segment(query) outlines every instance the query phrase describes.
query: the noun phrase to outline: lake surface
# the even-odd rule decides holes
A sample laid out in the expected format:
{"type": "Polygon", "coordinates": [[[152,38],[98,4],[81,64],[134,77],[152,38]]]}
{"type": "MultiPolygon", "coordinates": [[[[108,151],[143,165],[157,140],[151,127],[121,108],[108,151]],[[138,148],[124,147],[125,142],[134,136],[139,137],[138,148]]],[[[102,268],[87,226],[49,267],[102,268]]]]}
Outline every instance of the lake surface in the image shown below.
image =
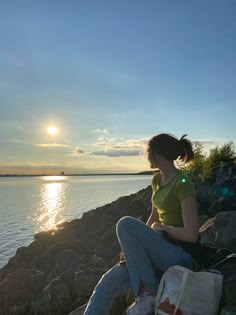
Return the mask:
{"type": "Polygon", "coordinates": [[[106,176],[55,176],[33,177],[0,177],[0,268],[4,266],[10,258],[14,255],[17,248],[23,246],[27,246],[33,241],[33,237],[35,233],[53,228],[59,223],[81,217],[83,213],[111,202],[122,196],[129,195],[147,187],[151,182],[151,175],[112,175],[106,176]]]}

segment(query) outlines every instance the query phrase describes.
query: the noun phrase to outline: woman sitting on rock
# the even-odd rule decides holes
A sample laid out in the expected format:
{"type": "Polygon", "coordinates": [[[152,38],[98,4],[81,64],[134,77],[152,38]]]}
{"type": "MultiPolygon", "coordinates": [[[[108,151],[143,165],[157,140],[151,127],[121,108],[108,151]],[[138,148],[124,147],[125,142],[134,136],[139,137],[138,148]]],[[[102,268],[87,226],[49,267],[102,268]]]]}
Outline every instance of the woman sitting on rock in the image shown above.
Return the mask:
{"type": "Polygon", "coordinates": [[[160,274],[164,272],[171,266],[176,265],[180,265],[191,268],[194,261],[194,252],[198,242],[199,237],[198,230],[198,217],[194,186],[188,177],[183,172],[176,168],[174,161],[179,158],[184,162],[192,161],[194,157],[191,142],[182,136],[180,140],[169,134],[159,134],[150,139],[147,148],[147,157],[150,163],[151,168],[157,170],[154,175],[152,181],[152,212],[146,223],[146,224],[132,217],[123,217],[117,224],[117,234],[123,254],[122,261],[116,265],[103,276],[95,288],[83,315],[105,315],[110,314],[111,305],[116,297],[127,292],[131,287],[136,300],[127,310],[127,315],[146,315],[154,313],[155,303],[155,298],[160,280],[160,274]]]}

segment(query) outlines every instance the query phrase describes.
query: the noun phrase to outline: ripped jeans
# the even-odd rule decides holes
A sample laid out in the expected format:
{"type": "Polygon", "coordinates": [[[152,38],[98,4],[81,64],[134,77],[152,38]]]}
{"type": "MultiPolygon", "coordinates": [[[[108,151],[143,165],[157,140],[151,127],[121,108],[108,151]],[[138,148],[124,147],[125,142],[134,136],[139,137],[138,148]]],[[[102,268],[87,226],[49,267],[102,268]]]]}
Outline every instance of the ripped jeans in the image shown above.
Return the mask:
{"type": "Polygon", "coordinates": [[[144,223],[132,217],[124,217],[117,222],[117,236],[126,259],[126,264],[117,264],[111,269],[103,275],[101,279],[95,288],[86,308],[84,315],[108,315],[112,304],[115,298],[122,294],[126,293],[131,287],[136,299],[139,294],[141,284],[143,284],[153,292],[153,295],[156,295],[160,281],[160,277],[156,271],[165,272],[171,266],[176,265],[180,265],[191,268],[193,263],[193,259],[191,255],[185,251],[182,247],[170,243],[162,237],[161,233],[152,229],[144,223]]]}

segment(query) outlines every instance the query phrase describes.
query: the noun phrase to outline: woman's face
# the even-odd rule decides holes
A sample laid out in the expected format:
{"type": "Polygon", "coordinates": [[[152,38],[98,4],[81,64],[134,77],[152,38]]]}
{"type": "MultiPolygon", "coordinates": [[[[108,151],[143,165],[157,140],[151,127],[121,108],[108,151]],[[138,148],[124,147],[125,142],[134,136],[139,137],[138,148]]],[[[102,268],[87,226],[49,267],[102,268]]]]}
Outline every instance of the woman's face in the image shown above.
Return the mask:
{"type": "Polygon", "coordinates": [[[150,167],[153,169],[157,168],[158,166],[158,154],[153,152],[149,146],[147,148],[147,158],[150,163],[150,167]]]}

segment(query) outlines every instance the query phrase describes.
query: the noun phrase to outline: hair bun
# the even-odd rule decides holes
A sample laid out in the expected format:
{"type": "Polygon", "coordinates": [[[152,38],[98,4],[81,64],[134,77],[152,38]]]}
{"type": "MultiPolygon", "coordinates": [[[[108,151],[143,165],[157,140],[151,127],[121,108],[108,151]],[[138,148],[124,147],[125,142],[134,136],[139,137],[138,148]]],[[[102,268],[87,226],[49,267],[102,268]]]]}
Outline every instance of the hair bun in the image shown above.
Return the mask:
{"type": "Polygon", "coordinates": [[[179,142],[184,142],[188,139],[183,139],[188,135],[186,134],[182,135],[182,136],[179,140],[179,142]]]}

